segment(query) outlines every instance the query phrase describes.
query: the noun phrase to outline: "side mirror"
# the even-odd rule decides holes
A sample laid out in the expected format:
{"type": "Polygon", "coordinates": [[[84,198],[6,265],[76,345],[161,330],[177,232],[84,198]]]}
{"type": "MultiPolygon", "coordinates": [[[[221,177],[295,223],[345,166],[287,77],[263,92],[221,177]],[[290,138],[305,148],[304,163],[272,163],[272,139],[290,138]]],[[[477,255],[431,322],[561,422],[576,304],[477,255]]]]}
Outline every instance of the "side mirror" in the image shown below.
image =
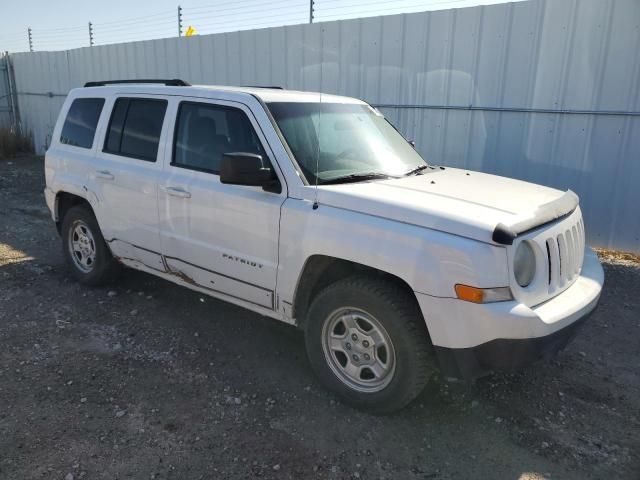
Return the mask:
{"type": "Polygon", "coordinates": [[[261,155],[251,153],[239,152],[230,152],[223,155],[220,166],[220,183],[229,184],[251,186],[259,186],[268,191],[276,193],[281,193],[281,188],[280,183],[274,173],[270,166],[265,166],[261,155]]]}

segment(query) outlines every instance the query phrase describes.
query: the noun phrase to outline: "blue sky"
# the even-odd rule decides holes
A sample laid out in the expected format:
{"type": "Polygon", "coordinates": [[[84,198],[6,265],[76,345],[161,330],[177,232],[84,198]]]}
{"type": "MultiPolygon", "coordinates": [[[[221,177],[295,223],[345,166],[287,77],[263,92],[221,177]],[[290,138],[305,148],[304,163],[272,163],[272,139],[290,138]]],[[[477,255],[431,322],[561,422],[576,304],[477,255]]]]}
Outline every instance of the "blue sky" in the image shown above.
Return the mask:
{"type": "MultiPolygon", "coordinates": [[[[92,21],[94,28],[95,45],[177,36],[177,8],[179,3],[183,9],[183,28],[191,25],[202,34],[309,22],[309,0],[113,0],[103,1],[71,0],[7,0],[0,8],[0,51],[20,52],[28,50],[27,28],[31,26],[34,50],[61,50],[89,46],[88,22],[92,21]]],[[[507,0],[315,0],[316,21],[325,21],[349,18],[449,8],[458,8],[482,4],[503,3],[507,0]]]]}

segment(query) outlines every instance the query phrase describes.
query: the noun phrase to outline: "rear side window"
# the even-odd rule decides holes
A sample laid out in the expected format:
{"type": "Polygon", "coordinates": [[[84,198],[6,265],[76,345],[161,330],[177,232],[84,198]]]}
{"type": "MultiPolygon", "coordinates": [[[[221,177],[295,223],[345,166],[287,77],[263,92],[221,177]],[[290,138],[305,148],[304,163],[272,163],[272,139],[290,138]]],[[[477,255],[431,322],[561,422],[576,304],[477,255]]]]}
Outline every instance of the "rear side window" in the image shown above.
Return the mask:
{"type": "Polygon", "coordinates": [[[67,114],[62,130],[60,141],[63,144],[75,146],[90,149],[92,146],[98,121],[105,101],[103,98],[79,98],[74,100],[67,114]]]}
{"type": "Polygon", "coordinates": [[[167,104],[167,100],[132,98],[117,98],[112,113],[103,151],[115,154],[148,161],[156,161],[159,141],[167,104]]]}
{"type": "Polygon", "coordinates": [[[182,102],[179,107],[174,140],[173,165],[185,168],[218,174],[222,157],[225,153],[236,152],[243,152],[259,154],[266,160],[265,152],[257,135],[245,113],[239,109],[223,106],[200,103],[182,102]]]}

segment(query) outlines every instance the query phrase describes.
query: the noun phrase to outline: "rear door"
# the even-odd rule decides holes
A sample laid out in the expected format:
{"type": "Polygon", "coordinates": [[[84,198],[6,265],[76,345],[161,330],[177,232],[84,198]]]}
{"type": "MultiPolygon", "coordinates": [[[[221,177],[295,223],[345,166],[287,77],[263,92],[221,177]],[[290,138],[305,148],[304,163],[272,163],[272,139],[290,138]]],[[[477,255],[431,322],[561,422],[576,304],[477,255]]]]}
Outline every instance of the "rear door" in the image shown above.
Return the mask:
{"type": "Polygon", "coordinates": [[[167,135],[166,116],[168,100],[159,96],[123,95],[113,97],[109,106],[111,111],[108,122],[104,127],[104,141],[97,153],[96,169],[93,173],[100,200],[103,220],[101,226],[105,238],[115,256],[139,262],[152,269],[164,271],[160,250],[160,241],[158,223],[158,180],[162,172],[162,160],[164,148],[159,148],[167,135]]]}
{"type": "Polygon", "coordinates": [[[280,208],[286,197],[286,187],[271,150],[249,108],[242,104],[228,101],[184,101],[177,104],[173,148],[167,148],[165,174],[159,189],[159,205],[162,247],[168,271],[189,282],[216,293],[262,307],[275,310],[275,295],[278,260],[278,245],[280,208]],[[219,178],[219,167],[223,154],[229,152],[245,152],[259,154],[275,169],[283,187],[280,193],[268,192],[259,187],[222,184],[219,178]]]}

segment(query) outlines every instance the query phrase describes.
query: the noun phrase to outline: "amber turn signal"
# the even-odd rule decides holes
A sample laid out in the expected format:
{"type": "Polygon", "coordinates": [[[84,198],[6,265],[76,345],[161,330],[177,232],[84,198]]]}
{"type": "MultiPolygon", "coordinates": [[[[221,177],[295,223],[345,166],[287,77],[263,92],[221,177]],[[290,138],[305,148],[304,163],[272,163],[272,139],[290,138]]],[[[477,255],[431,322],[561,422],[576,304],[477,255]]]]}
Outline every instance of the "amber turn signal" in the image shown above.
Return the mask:
{"type": "Polygon", "coordinates": [[[462,300],[474,303],[488,303],[512,300],[513,298],[509,287],[485,288],[481,288],[460,284],[456,284],[455,289],[457,297],[462,300]]]}

